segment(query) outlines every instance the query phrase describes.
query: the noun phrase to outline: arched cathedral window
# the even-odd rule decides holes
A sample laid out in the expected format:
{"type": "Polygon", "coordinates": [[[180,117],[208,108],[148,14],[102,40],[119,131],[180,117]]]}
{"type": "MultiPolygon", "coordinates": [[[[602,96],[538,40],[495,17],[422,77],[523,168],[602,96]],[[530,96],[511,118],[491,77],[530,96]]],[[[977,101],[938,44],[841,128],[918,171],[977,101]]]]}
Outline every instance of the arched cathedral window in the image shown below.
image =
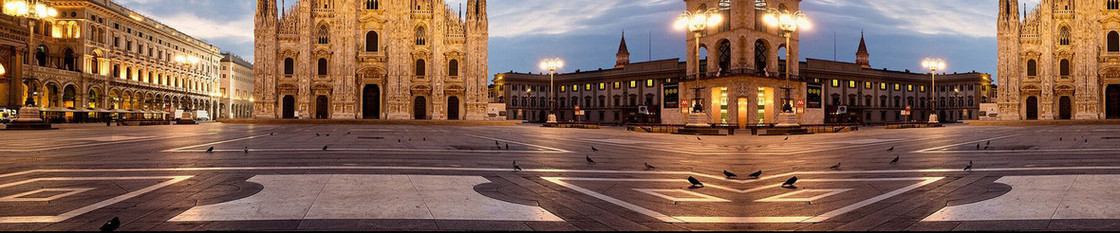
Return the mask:
{"type": "Polygon", "coordinates": [[[320,58],[318,61],[318,75],[323,76],[328,75],[328,64],[327,59],[323,58],[320,58]]]}
{"type": "Polygon", "coordinates": [[[426,35],[425,31],[423,27],[417,27],[416,32],[416,45],[425,45],[426,43],[426,35]]]}
{"type": "Polygon", "coordinates": [[[1060,62],[1060,76],[1062,77],[1066,77],[1070,76],[1070,64],[1069,60],[1065,59],[1062,59],[1060,62]]]}
{"type": "MultiPolygon", "coordinates": [[[[1112,31],[1108,33],[1107,38],[1107,51],[1110,52],[1120,52],[1120,33],[1119,33],[1115,31],[1112,31]]],[[[1120,1],[1120,0],[1116,0],[1116,1],[1120,1]]]]}
{"type": "Polygon", "coordinates": [[[328,34],[329,34],[328,27],[325,25],[321,25],[320,28],[318,38],[318,43],[321,44],[327,44],[329,43],[329,39],[328,34]]]}
{"type": "Polygon", "coordinates": [[[768,61],[767,56],[767,47],[766,42],[760,39],[756,41],[755,46],[755,54],[754,58],[755,62],[755,67],[756,71],[761,72],[766,70],[768,61]]]}
{"type": "Polygon", "coordinates": [[[1070,45],[1070,30],[1068,27],[1064,26],[1060,29],[1059,37],[1059,41],[1060,45],[1070,45]]]}
{"type": "Polygon", "coordinates": [[[425,76],[426,74],[426,64],[425,60],[421,59],[420,59],[416,61],[415,68],[416,68],[415,71],[416,76],[425,76]]]}
{"type": "Polygon", "coordinates": [[[375,31],[371,31],[366,34],[366,39],[365,37],[366,42],[365,44],[366,48],[365,51],[370,52],[377,52],[379,44],[378,35],[375,31]]]}
{"type": "Polygon", "coordinates": [[[290,76],[294,75],[294,60],[291,58],[286,58],[284,61],[284,75],[286,76],[290,76]]]}
{"type": "Polygon", "coordinates": [[[448,68],[448,76],[454,77],[459,76],[459,65],[458,61],[453,59],[449,61],[448,68]]]}
{"type": "Polygon", "coordinates": [[[1027,66],[1026,70],[1027,76],[1031,76],[1032,77],[1037,75],[1037,62],[1034,60],[1032,59],[1027,61],[1027,66]]]}

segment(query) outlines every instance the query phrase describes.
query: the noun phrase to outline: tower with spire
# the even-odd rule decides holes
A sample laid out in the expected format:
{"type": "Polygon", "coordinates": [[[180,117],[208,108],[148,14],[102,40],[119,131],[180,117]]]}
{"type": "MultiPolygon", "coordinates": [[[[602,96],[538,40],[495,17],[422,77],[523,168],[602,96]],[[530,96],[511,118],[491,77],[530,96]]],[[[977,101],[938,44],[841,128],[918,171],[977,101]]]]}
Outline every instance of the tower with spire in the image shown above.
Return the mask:
{"type": "Polygon", "coordinates": [[[626,65],[630,64],[630,54],[629,54],[625,39],[625,32],[623,32],[621,41],[619,47],[618,51],[616,54],[616,64],[615,68],[621,68],[626,65]]]}
{"type": "Polygon", "coordinates": [[[871,68],[869,61],[869,53],[868,53],[863,33],[861,31],[861,37],[856,55],[856,64],[860,65],[860,67],[865,68],[871,68]]]}
{"type": "MultiPolygon", "coordinates": [[[[255,14],[255,28],[254,59],[255,68],[253,72],[255,90],[275,90],[275,84],[277,68],[276,64],[278,21],[276,0],[257,0],[257,8],[255,14]]],[[[253,94],[253,109],[255,117],[267,119],[276,118],[277,100],[274,95],[269,95],[267,91],[255,91],[253,94]]]]}
{"type": "Polygon", "coordinates": [[[1020,40],[1022,31],[1020,29],[1020,20],[1018,0],[1000,0],[997,28],[998,52],[997,72],[996,76],[1000,82],[1000,86],[997,90],[998,107],[999,111],[998,116],[1004,120],[1021,120],[1019,100],[1020,100],[1019,90],[1020,64],[1020,40]]]}

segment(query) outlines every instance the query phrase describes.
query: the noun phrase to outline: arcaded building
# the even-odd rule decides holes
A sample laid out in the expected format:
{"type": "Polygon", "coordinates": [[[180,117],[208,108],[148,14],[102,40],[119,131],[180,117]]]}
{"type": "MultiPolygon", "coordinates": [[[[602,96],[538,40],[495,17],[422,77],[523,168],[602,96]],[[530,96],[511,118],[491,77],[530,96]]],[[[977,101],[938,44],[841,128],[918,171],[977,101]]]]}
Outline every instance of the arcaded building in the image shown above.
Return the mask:
{"type": "Polygon", "coordinates": [[[60,13],[54,19],[36,22],[33,35],[23,35],[32,45],[30,54],[19,67],[19,72],[5,78],[20,79],[20,86],[7,89],[19,94],[9,94],[9,107],[16,107],[10,103],[23,104],[23,100],[31,95],[48,120],[56,122],[100,121],[111,117],[119,119],[160,119],[176,117],[170,115],[177,110],[206,110],[212,115],[219,111],[216,95],[220,55],[220,49],[109,0],[55,0],[48,3],[60,13]]]}
{"type": "Polygon", "coordinates": [[[1021,9],[1019,0],[1000,0],[998,16],[998,68],[997,75],[1000,82],[998,101],[998,120],[1120,119],[1120,32],[1120,0],[1081,1],[1067,0],[1043,0],[1028,11],[1021,9]]]}
{"type": "Polygon", "coordinates": [[[281,118],[326,119],[387,119],[482,120],[486,117],[487,97],[487,58],[488,24],[485,0],[469,0],[462,12],[447,5],[441,0],[388,1],[368,0],[303,0],[277,14],[277,0],[258,0],[255,25],[254,118],[263,119],[281,118]]]}

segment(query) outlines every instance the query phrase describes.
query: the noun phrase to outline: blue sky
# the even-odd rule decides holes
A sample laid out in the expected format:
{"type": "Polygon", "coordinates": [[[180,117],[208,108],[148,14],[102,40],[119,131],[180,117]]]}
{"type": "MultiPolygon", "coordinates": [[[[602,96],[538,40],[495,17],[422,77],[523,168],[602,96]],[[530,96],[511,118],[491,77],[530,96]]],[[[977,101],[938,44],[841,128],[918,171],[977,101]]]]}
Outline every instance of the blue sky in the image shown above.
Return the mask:
{"type": "MultiPolygon", "coordinates": [[[[536,72],[539,60],[550,57],[560,57],[566,61],[565,71],[588,70],[613,67],[620,35],[625,29],[632,62],[685,57],[685,32],[673,30],[672,23],[685,6],[681,0],[491,0],[488,4],[490,20],[490,74],[509,71],[536,72]]],[[[873,68],[921,71],[920,60],[926,56],[940,57],[949,61],[948,72],[980,71],[994,74],[996,66],[996,22],[997,0],[807,0],[802,2],[802,8],[814,24],[813,30],[801,32],[801,57],[852,62],[861,30],[866,35],[873,68]]],[[[252,58],[254,0],[117,0],[117,2],[155,19],[248,59],[252,58]]],[[[467,0],[447,0],[448,4],[456,7],[467,0]]],[[[1033,8],[1037,0],[1026,3],[1033,8]]]]}

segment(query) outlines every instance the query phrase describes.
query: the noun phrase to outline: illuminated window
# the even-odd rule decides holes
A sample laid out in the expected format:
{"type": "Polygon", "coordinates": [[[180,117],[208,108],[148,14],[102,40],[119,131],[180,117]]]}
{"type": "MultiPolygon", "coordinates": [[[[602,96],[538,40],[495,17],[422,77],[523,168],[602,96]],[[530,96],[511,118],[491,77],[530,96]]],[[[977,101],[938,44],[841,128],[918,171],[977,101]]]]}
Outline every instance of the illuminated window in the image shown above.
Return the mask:
{"type": "Polygon", "coordinates": [[[605,83],[600,83],[599,85],[599,89],[602,90],[604,90],[606,86],[605,87],[605,83]]]}
{"type": "Polygon", "coordinates": [[[925,86],[920,86],[920,90],[921,92],[925,92],[926,90],[925,91],[925,86]]]}
{"type": "Polygon", "coordinates": [[[620,82],[614,82],[613,84],[613,88],[615,89],[619,89],[621,86],[620,82]]]}
{"type": "Polygon", "coordinates": [[[870,82],[865,82],[865,89],[871,89],[873,86],[874,85],[870,82]]]}
{"type": "Polygon", "coordinates": [[[566,86],[561,86],[560,89],[561,92],[565,92],[566,90],[566,86]]]}
{"type": "Polygon", "coordinates": [[[832,84],[830,84],[834,87],[838,87],[839,85],[839,80],[834,80],[836,79],[832,80],[832,84]]]}
{"type": "Polygon", "coordinates": [[[913,91],[913,87],[912,85],[908,85],[907,87],[907,91],[913,91]]]}
{"type": "Polygon", "coordinates": [[[578,85],[572,85],[572,88],[570,88],[574,91],[578,91],[578,85]]]}
{"type": "Polygon", "coordinates": [[[887,87],[886,83],[880,83],[880,89],[882,90],[886,90],[887,88],[887,87]]]}
{"type": "Polygon", "coordinates": [[[900,90],[900,84],[894,84],[894,90],[900,90]]]}
{"type": "Polygon", "coordinates": [[[648,79],[646,83],[647,88],[648,87],[652,87],[654,85],[654,81],[652,79],[648,79]]]}
{"type": "Polygon", "coordinates": [[[592,88],[591,84],[585,84],[585,90],[591,90],[592,88]]]}
{"type": "Polygon", "coordinates": [[[636,81],[632,80],[633,81],[630,81],[629,87],[632,88],[636,87],[636,81]]]}
{"type": "Polygon", "coordinates": [[[849,88],[855,88],[856,86],[856,82],[854,81],[849,81],[849,85],[848,83],[849,88]]]}

